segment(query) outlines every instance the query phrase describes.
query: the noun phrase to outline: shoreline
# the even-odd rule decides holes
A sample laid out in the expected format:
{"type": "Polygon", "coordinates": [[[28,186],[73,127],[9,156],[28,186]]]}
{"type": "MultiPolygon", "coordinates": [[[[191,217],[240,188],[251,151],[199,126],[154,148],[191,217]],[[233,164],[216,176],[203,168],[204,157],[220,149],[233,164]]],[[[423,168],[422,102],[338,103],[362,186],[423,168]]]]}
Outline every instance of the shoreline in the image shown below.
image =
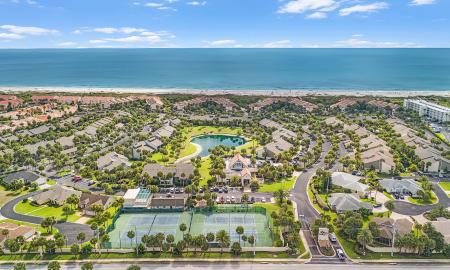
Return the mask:
{"type": "Polygon", "coordinates": [[[0,86],[0,91],[9,94],[28,92],[43,93],[65,93],[88,94],[96,93],[103,94],[113,93],[116,94],[151,94],[155,95],[168,94],[199,95],[230,95],[253,96],[353,96],[360,97],[365,96],[388,97],[403,97],[434,96],[450,97],[450,90],[400,90],[346,90],[332,89],[328,90],[316,89],[291,89],[293,90],[279,89],[266,90],[258,89],[215,90],[209,89],[176,89],[142,88],[99,87],[14,87],[0,86]]]}

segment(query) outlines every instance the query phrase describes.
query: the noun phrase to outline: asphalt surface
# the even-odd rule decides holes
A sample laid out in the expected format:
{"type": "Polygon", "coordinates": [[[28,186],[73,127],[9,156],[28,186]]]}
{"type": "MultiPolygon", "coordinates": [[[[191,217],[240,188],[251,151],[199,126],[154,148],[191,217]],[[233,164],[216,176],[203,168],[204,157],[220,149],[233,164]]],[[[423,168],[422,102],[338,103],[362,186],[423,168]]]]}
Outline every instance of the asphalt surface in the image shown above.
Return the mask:
{"type": "MultiPolygon", "coordinates": [[[[173,262],[171,263],[136,263],[144,270],[150,269],[155,270],[184,269],[182,270],[197,270],[201,269],[206,270],[212,269],[229,270],[272,270],[281,268],[284,270],[325,270],[329,269],[338,270],[421,270],[426,269],[441,270],[448,269],[448,265],[430,264],[401,264],[397,265],[381,264],[354,264],[350,265],[346,264],[338,264],[331,266],[326,266],[318,264],[281,263],[253,263],[231,262],[173,262]]],[[[93,269],[100,270],[125,270],[131,263],[106,263],[104,264],[95,264],[93,269]]],[[[32,270],[42,270],[47,269],[47,264],[34,264],[36,263],[27,265],[27,269],[32,270]]],[[[77,270],[81,269],[81,264],[66,264],[61,266],[62,270],[77,270]]],[[[12,269],[11,265],[0,265],[1,270],[12,269]]]]}
{"type": "MultiPolygon", "coordinates": [[[[419,215],[431,210],[431,209],[436,208],[437,204],[431,205],[418,205],[410,203],[406,201],[402,201],[396,200],[398,201],[393,201],[394,207],[393,212],[404,215],[412,216],[419,215]]],[[[438,203],[446,207],[450,207],[450,199],[444,191],[443,191],[435,180],[431,180],[434,187],[434,191],[439,201],[438,203]]]]}
{"type": "MultiPolygon", "coordinates": [[[[0,209],[0,213],[3,217],[14,220],[30,223],[41,225],[43,218],[35,216],[31,216],[17,213],[14,210],[15,205],[24,199],[26,199],[34,195],[42,192],[42,190],[37,191],[20,196],[8,202],[0,209]]],[[[77,242],[76,236],[81,232],[84,232],[86,236],[86,241],[90,240],[93,236],[93,232],[88,225],[61,221],[53,226],[62,234],[66,236],[66,240],[67,246],[77,242]]]]}
{"type": "MultiPolygon", "coordinates": [[[[306,239],[305,245],[309,247],[312,257],[310,263],[315,264],[338,264],[349,263],[349,261],[340,261],[337,256],[331,257],[322,255],[319,250],[309,227],[320,215],[310,202],[307,193],[309,180],[313,177],[319,168],[325,168],[324,157],[331,148],[333,146],[326,139],[322,147],[323,151],[317,163],[313,165],[313,167],[300,174],[290,194],[290,199],[296,201],[299,219],[303,225],[302,231],[306,239]]],[[[345,154],[345,147],[340,146],[337,160],[345,154]]],[[[338,164],[337,162],[331,166],[330,170],[333,171],[337,170],[338,164]]],[[[335,250],[340,247],[339,243],[335,243],[333,246],[335,250]]]]}

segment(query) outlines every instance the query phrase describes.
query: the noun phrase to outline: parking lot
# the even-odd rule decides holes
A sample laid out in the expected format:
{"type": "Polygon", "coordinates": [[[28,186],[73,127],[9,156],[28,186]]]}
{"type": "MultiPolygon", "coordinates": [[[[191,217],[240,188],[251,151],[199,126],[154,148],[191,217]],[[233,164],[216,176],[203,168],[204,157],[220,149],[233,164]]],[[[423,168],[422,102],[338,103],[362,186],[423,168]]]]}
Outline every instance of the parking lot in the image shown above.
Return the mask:
{"type": "Polygon", "coordinates": [[[74,181],[74,175],[69,174],[61,177],[55,177],[55,180],[58,184],[66,186],[72,187],[79,190],[87,190],[94,193],[98,193],[104,190],[98,187],[94,187],[92,183],[96,183],[92,181],[93,180],[81,179],[77,181],[74,181]]]}
{"type": "MultiPolygon", "coordinates": [[[[227,204],[237,203],[235,204],[243,203],[242,198],[243,194],[248,194],[248,199],[245,203],[268,202],[273,202],[273,194],[269,192],[243,192],[240,188],[220,187],[210,189],[210,193],[215,193],[217,196],[216,202],[220,204],[227,204]]],[[[166,194],[166,196],[179,197],[184,193],[184,188],[161,188],[158,193],[161,194],[166,194]]],[[[200,189],[199,193],[201,194],[205,191],[201,190],[200,189]]]]}

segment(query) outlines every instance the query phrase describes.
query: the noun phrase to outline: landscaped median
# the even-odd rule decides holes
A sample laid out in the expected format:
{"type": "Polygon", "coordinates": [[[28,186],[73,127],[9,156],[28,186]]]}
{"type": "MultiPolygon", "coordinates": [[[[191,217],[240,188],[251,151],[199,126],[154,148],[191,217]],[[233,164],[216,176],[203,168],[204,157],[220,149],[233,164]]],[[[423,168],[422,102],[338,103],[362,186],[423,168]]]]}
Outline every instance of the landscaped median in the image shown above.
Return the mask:
{"type": "Polygon", "coordinates": [[[174,255],[169,252],[148,252],[138,255],[133,252],[124,253],[123,250],[113,254],[110,250],[102,250],[102,254],[96,253],[92,253],[88,255],[74,255],[69,253],[55,254],[44,254],[41,257],[39,253],[15,254],[8,254],[0,255],[0,264],[10,264],[14,262],[22,261],[36,263],[55,260],[73,263],[79,260],[83,262],[90,261],[102,263],[123,262],[130,260],[130,262],[160,262],[183,261],[232,261],[253,262],[257,261],[284,262],[295,262],[299,263],[306,262],[308,259],[300,258],[296,255],[290,255],[285,252],[276,252],[258,251],[254,253],[247,251],[242,252],[239,256],[234,255],[228,252],[203,252],[199,251],[195,252],[191,251],[185,252],[181,255],[174,255]]]}
{"type": "Polygon", "coordinates": [[[439,185],[446,193],[448,197],[449,196],[450,198],[450,182],[440,182],[439,185]]]}

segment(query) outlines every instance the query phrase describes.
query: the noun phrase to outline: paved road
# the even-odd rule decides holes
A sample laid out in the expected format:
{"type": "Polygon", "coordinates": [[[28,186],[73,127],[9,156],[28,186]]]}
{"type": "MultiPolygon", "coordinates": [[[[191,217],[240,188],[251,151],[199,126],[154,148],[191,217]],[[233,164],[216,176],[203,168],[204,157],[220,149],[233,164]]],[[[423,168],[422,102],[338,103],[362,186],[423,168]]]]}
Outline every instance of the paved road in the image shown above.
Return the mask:
{"type": "MultiPolygon", "coordinates": [[[[309,180],[316,172],[320,168],[325,168],[324,157],[331,148],[331,142],[325,141],[323,145],[323,151],[319,159],[318,163],[314,164],[312,168],[301,174],[297,180],[295,185],[291,192],[291,199],[297,203],[298,207],[298,216],[304,226],[302,231],[306,239],[306,244],[309,248],[312,256],[311,263],[316,264],[341,264],[344,263],[336,257],[327,257],[322,255],[319,251],[314,238],[308,226],[314,222],[314,220],[320,216],[319,212],[316,210],[310,202],[307,193],[309,180]]],[[[331,170],[336,170],[338,166],[337,162],[332,166],[331,170]]],[[[344,149],[340,147],[339,156],[344,154],[344,149]]],[[[336,244],[335,249],[340,248],[339,244],[336,244]]]]}
{"type": "MultiPolygon", "coordinates": [[[[438,205],[418,205],[410,203],[406,201],[393,201],[394,207],[393,212],[395,212],[404,215],[413,216],[422,214],[434,208],[438,205]]],[[[450,199],[444,191],[439,187],[438,183],[433,180],[432,179],[432,183],[434,187],[434,191],[439,200],[438,204],[440,204],[444,206],[445,207],[450,207],[450,199]]]]}
{"type": "MultiPolygon", "coordinates": [[[[14,210],[15,205],[24,199],[26,199],[34,195],[42,192],[42,190],[37,191],[20,196],[8,202],[0,209],[0,213],[3,217],[14,220],[30,223],[37,224],[41,224],[42,218],[40,217],[25,215],[17,213],[14,210]]],[[[78,233],[83,232],[86,234],[86,240],[93,238],[93,233],[89,226],[84,224],[80,224],[67,222],[60,222],[53,227],[58,229],[60,233],[66,236],[67,242],[67,246],[77,242],[76,236],[77,238],[78,233]]]]}
{"type": "MultiPolygon", "coordinates": [[[[279,263],[275,264],[227,262],[229,263],[217,262],[176,262],[172,263],[138,263],[143,270],[151,269],[154,270],[171,270],[175,269],[192,270],[197,270],[201,269],[206,270],[270,270],[282,268],[284,270],[323,270],[330,269],[330,265],[326,266],[317,264],[279,263]]],[[[337,265],[339,264],[331,266],[333,270],[421,270],[426,269],[441,270],[448,269],[448,265],[418,264],[401,264],[397,265],[381,264],[355,264],[349,265],[345,264],[337,265]]],[[[107,263],[105,264],[95,264],[93,269],[100,270],[124,270],[131,264],[123,263],[107,263]]],[[[44,270],[48,268],[45,264],[28,264],[26,269],[33,270],[44,270]]],[[[68,264],[61,267],[62,270],[73,270],[81,268],[79,264],[68,264]]],[[[0,265],[1,270],[11,269],[11,265],[0,265]]]]}

